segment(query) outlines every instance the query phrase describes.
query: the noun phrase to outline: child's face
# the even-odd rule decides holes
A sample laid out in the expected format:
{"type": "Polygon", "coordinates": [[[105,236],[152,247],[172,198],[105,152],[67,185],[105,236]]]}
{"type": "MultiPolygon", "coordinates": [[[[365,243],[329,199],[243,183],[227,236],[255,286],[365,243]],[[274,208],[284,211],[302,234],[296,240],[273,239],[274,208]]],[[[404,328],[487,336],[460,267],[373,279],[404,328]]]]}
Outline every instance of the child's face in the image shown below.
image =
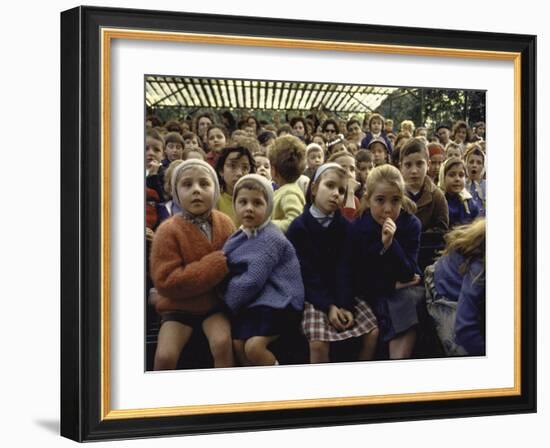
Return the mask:
{"type": "Polygon", "coordinates": [[[371,154],[372,152],[374,166],[377,166],[382,165],[386,163],[386,159],[387,153],[386,148],[380,143],[374,143],[370,148],[371,154]]]}
{"type": "Polygon", "coordinates": [[[370,124],[370,129],[371,133],[375,134],[379,134],[381,132],[383,125],[382,121],[379,119],[376,118],[372,120],[370,124]]]}
{"type": "Polygon", "coordinates": [[[184,149],[186,149],[190,147],[199,147],[199,143],[197,138],[196,137],[192,137],[194,138],[184,140],[184,149]]]}
{"type": "Polygon", "coordinates": [[[425,154],[419,153],[413,153],[404,157],[401,163],[401,171],[407,187],[408,189],[416,191],[420,190],[424,182],[428,167],[427,158],[425,154]]]}
{"type": "Polygon", "coordinates": [[[442,154],[435,154],[430,157],[430,164],[428,172],[428,175],[433,179],[438,179],[440,169],[441,165],[445,159],[445,156],[442,154]]]}
{"type": "Polygon", "coordinates": [[[360,125],[358,123],[354,122],[348,128],[348,138],[352,140],[357,140],[360,136],[362,132],[360,125]]]}
{"type": "Polygon", "coordinates": [[[367,192],[368,202],[370,211],[373,218],[378,224],[383,225],[387,218],[390,218],[394,221],[396,221],[401,211],[402,199],[402,194],[398,187],[387,182],[383,182],[375,186],[373,192],[367,192]]]}
{"type": "Polygon", "coordinates": [[[312,188],[312,193],[314,197],[314,204],[326,215],[330,214],[340,208],[343,203],[346,190],[346,178],[340,175],[334,170],[334,169],[330,169],[321,175],[321,179],[312,188]]]}
{"type": "Polygon", "coordinates": [[[323,148],[323,150],[326,150],[326,148],[324,140],[320,136],[316,136],[315,138],[314,136],[312,142],[317,144],[323,148]]]}
{"type": "Polygon", "coordinates": [[[307,164],[308,168],[312,168],[314,169],[318,168],[321,164],[323,164],[324,159],[323,154],[321,151],[316,150],[312,150],[308,152],[307,160],[307,164]]]}
{"type": "Polygon", "coordinates": [[[256,136],[255,128],[251,126],[247,125],[243,128],[243,129],[248,137],[250,137],[255,138],[256,136]]]}
{"type": "Polygon", "coordinates": [[[148,136],[147,135],[145,143],[145,163],[147,168],[149,168],[152,162],[161,162],[163,157],[164,152],[162,142],[152,137],[148,136]]]}
{"type": "Polygon", "coordinates": [[[270,162],[268,158],[264,156],[257,156],[255,157],[256,169],[256,173],[265,177],[269,180],[271,180],[271,167],[270,162]]]}
{"type": "Polygon", "coordinates": [[[481,178],[483,167],[483,156],[473,154],[468,157],[467,164],[468,174],[470,179],[475,180],[480,180],[481,178]]]}
{"type": "Polygon", "coordinates": [[[416,136],[419,137],[423,137],[427,139],[427,129],[419,129],[416,136]]]}
{"type": "Polygon", "coordinates": [[[264,221],[267,209],[267,202],[262,191],[251,189],[241,188],[238,193],[235,202],[235,214],[240,223],[246,228],[255,228],[262,224],[264,221]]]}
{"type": "Polygon", "coordinates": [[[455,135],[455,141],[461,143],[465,141],[466,140],[467,132],[465,128],[461,127],[462,128],[457,129],[455,135]]]}
{"type": "Polygon", "coordinates": [[[275,138],[273,137],[271,137],[268,139],[262,144],[260,145],[264,148],[266,148],[273,144],[273,143],[275,140],[275,138]]]}
{"type": "Polygon", "coordinates": [[[363,183],[365,183],[369,173],[373,168],[373,164],[372,162],[368,162],[364,161],[366,162],[359,162],[358,165],[358,171],[360,178],[363,183]]]}
{"type": "Polygon", "coordinates": [[[214,184],[210,176],[204,168],[192,167],[185,170],[178,181],[177,186],[178,197],[183,208],[194,215],[201,215],[212,209],[213,205],[214,188],[214,184]]]}
{"type": "Polygon", "coordinates": [[[226,139],[224,133],[220,129],[216,128],[212,128],[208,133],[207,143],[210,150],[216,152],[214,153],[219,153],[226,145],[226,139]]]}
{"type": "Polygon", "coordinates": [[[460,164],[456,164],[448,170],[445,176],[445,191],[448,193],[458,194],[464,189],[465,185],[465,172],[463,166],[460,164]]]}
{"type": "Polygon", "coordinates": [[[485,126],[483,125],[479,125],[476,129],[475,131],[476,135],[480,137],[484,137],[485,133],[485,126]]]}
{"type": "Polygon", "coordinates": [[[452,146],[454,147],[449,147],[447,150],[447,158],[452,158],[452,157],[461,159],[462,157],[462,153],[460,149],[461,148],[456,147],[452,146]]]}
{"type": "Polygon", "coordinates": [[[174,142],[170,142],[166,144],[165,152],[166,156],[166,158],[171,162],[182,158],[183,148],[183,147],[180,143],[174,142]]]}
{"type": "Polygon", "coordinates": [[[353,156],[349,155],[344,155],[335,159],[334,162],[338,164],[343,168],[346,170],[347,175],[348,179],[351,178],[355,179],[356,172],[356,168],[355,159],[353,156]]]}
{"type": "Polygon", "coordinates": [[[391,120],[386,120],[385,123],[385,130],[388,134],[389,133],[393,132],[393,121],[391,120]]]}
{"type": "Polygon", "coordinates": [[[446,144],[449,140],[450,131],[446,128],[440,128],[437,132],[437,137],[438,135],[439,140],[442,144],[446,144]]]}
{"type": "Polygon", "coordinates": [[[305,134],[305,130],[304,125],[301,121],[297,121],[294,125],[293,127],[294,135],[299,137],[303,137],[305,134]]]}
{"type": "Polygon", "coordinates": [[[227,157],[224,164],[222,173],[220,173],[225,183],[225,191],[232,195],[234,186],[239,179],[250,172],[251,168],[249,160],[246,155],[242,155],[237,152],[232,152],[227,157]]]}
{"type": "Polygon", "coordinates": [[[207,117],[201,117],[198,122],[197,127],[197,131],[200,136],[204,136],[205,135],[208,128],[212,123],[210,119],[207,117]]]}

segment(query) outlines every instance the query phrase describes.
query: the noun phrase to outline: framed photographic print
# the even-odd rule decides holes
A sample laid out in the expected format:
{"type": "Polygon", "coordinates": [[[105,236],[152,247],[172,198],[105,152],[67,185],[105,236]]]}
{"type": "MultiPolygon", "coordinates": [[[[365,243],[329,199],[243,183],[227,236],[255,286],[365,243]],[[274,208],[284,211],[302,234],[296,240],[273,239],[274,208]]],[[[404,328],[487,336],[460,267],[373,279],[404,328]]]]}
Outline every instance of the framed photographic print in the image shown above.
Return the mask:
{"type": "MultiPolygon", "coordinates": [[[[62,357],[61,396],[61,435],[77,441],[130,438],[531,412],[536,412],[536,219],[535,36],[103,8],[80,7],[61,13],[62,357]],[[359,324],[358,308],[315,306],[306,275],[303,237],[291,223],[276,240],[289,246],[296,262],[285,278],[288,295],[297,297],[296,314],[269,314],[269,323],[279,322],[278,338],[262,339],[261,354],[269,353],[266,363],[235,332],[251,328],[229,305],[232,279],[255,267],[248,257],[245,271],[224,244],[231,234],[253,240],[285,220],[267,213],[266,226],[248,227],[235,201],[235,215],[230,217],[238,179],[254,170],[263,177],[265,203],[276,202],[292,187],[302,199],[299,219],[316,206],[331,227],[337,218],[352,230],[368,219],[392,236],[375,252],[376,257],[396,256],[392,266],[407,257],[401,210],[429,185],[445,200],[445,232],[420,231],[420,215],[405,213],[415,229],[414,276],[394,276],[392,269],[378,275],[378,263],[361,261],[360,243],[348,250],[355,255],[349,285],[364,284],[366,314],[372,313],[377,339],[367,342],[373,328],[352,335],[354,343],[312,336],[307,310],[326,316],[330,325],[359,324]],[[482,224],[483,241],[479,253],[484,281],[480,287],[477,274],[470,284],[480,298],[470,309],[457,299],[448,341],[429,299],[430,291],[442,295],[432,266],[441,252],[450,257],[448,229],[465,222],[451,201],[459,199],[458,208],[482,224]],[[322,212],[323,169],[311,162],[310,192],[281,166],[277,153],[296,147],[300,176],[313,152],[344,167],[338,210],[322,212]],[[394,172],[402,186],[396,214],[377,222],[375,190],[373,173],[394,172]],[[201,244],[215,255],[186,273],[199,308],[181,307],[181,281],[173,294],[169,281],[196,260],[187,259],[188,252],[201,251],[201,244]],[[186,250],[176,243],[170,269],[158,268],[168,257],[161,237],[175,221],[193,233],[186,250]],[[228,199],[227,217],[219,202],[202,209],[203,197],[186,203],[185,188],[195,184],[228,199]],[[404,302],[393,293],[421,289],[423,297],[415,302],[412,321],[400,328],[404,302]],[[231,362],[223,364],[216,338],[222,328],[232,328],[231,362]],[[415,190],[416,171],[406,163],[417,151],[426,181],[415,190]],[[392,297],[369,295],[380,278],[391,285],[392,297]],[[158,353],[177,337],[166,328],[179,328],[176,354],[158,353]],[[476,310],[474,327],[464,324],[464,310],[476,310]],[[185,184],[185,173],[201,171],[201,179],[185,184]],[[445,183],[457,171],[459,190],[445,183]],[[201,307],[207,290],[216,305],[201,307]],[[361,179],[361,166],[370,164],[377,165],[361,179]],[[218,235],[221,221],[227,223],[224,240],[218,235]],[[320,345],[327,358],[313,358],[320,345]],[[377,160],[377,146],[382,149],[382,163],[377,160]],[[241,170],[234,179],[227,170],[241,170]]],[[[257,271],[273,281],[279,271],[259,265],[257,271]]],[[[348,269],[333,277],[344,286],[348,269]]],[[[258,256],[275,257],[262,246],[258,256]]],[[[326,267],[322,262],[313,270],[316,275],[326,267]]],[[[328,293],[324,282],[318,295],[328,293]]],[[[282,297],[280,282],[274,294],[282,297]]]]}

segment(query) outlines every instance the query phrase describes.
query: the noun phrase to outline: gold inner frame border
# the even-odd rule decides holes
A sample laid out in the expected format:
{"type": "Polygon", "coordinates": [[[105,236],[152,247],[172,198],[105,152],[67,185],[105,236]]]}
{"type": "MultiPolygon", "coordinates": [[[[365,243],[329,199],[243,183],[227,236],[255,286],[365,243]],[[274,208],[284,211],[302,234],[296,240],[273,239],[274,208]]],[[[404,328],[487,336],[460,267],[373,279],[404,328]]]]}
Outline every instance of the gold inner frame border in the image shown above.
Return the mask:
{"type": "Polygon", "coordinates": [[[127,29],[101,28],[101,237],[101,336],[100,340],[101,362],[101,407],[101,420],[111,420],[198,415],[221,413],[246,412],[376,404],[513,396],[521,395],[521,188],[521,53],[462,49],[328,41],[185,33],[161,32],[127,29]],[[496,60],[514,61],[514,139],[515,183],[514,208],[515,212],[514,231],[514,386],[509,388],[413,393],[330,398],[235,403],[118,410],[111,409],[110,364],[110,222],[110,86],[111,42],[115,39],[194,43],[220,45],[231,45],[356,52],[496,60]]]}

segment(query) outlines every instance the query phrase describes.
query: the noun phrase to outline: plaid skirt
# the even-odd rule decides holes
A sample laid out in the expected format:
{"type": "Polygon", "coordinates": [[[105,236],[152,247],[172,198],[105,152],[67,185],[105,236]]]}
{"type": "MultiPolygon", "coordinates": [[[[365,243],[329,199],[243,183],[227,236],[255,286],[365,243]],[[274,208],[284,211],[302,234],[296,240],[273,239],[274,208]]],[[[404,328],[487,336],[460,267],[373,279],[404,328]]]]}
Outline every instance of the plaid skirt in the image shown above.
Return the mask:
{"type": "Polygon", "coordinates": [[[377,321],[375,316],[368,304],[362,300],[355,298],[356,303],[353,311],[354,317],[354,325],[349,329],[339,332],[329,323],[328,314],[315,308],[310,303],[305,302],[304,316],[302,322],[302,329],[308,341],[339,341],[363,335],[368,333],[377,328],[377,321]]]}
{"type": "Polygon", "coordinates": [[[455,342],[455,332],[454,332],[457,308],[457,302],[449,299],[439,294],[436,289],[434,278],[435,265],[426,266],[424,279],[426,290],[426,303],[428,312],[434,321],[437,334],[441,342],[446,355],[449,356],[462,356],[467,354],[463,348],[455,342]]]}

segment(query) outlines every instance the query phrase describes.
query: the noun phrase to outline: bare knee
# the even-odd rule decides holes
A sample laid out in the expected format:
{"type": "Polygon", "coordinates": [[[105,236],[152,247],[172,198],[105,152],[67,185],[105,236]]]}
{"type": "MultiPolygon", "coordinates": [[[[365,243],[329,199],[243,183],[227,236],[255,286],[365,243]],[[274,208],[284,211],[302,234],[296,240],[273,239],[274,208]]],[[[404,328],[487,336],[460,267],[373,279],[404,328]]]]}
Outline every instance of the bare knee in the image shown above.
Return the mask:
{"type": "Polygon", "coordinates": [[[179,358],[181,351],[174,347],[165,347],[158,345],[155,355],[154,366],[154,370],[172,370],[176,368],[179,358]]]}
{"type": "Polygon", "coordinates": [[[233,347],[233,343],[230,332],[224,331],[218,331],[208,337],[209,344],[212,355],[215,359],[227,356],[228,353],[232,353],[233,347]]]}
{"type": "Polygon", "coordinates": [[[267,348],[266,344],[263,340],[256,338],[250,338],[245,342],[244,349],[246,357],[251,363],[256,364],[262,359],[264,353],[267,348]]]}
{"type": "Polygon", "coordinates": [[[330,343],[326,341],[310,341],[309,345],[310,353],[310,359],[312,363],[323,362],[328,362],[329,360],[330,347],[330,343]]]}
{"type": "Polygon", "coordinates": [[[372,343],[376,344],[378,340],[379,336],[379,331],[378,327],[376,327],[366,335],[366,337],[371,345],[372,343]]]}

